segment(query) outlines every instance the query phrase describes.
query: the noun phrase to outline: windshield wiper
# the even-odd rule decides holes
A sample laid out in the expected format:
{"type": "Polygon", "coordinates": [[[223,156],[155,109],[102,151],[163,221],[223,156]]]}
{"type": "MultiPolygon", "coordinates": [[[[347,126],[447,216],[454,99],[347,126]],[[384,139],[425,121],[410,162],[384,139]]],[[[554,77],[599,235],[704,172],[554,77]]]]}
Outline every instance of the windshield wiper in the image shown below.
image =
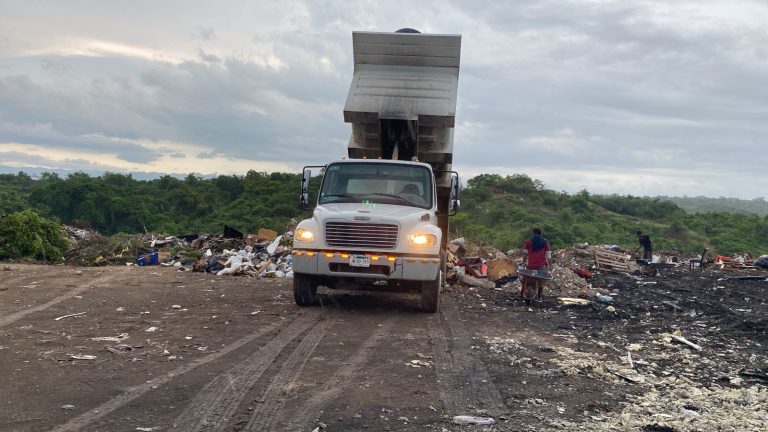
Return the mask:
{"type": "Polygon", "coordinates": [[[370,193],[370,195],[384,196],[398,199],[412,205],[414,204],[410,201],[406,199],[401,196],[395,194],[379,193],[370,193]]]}
{"type": "Polygon", "coordinates": [[[358,198],[352,195],[348,194],[329,194],[321,196],[320,201],[324,203],[331,203],[336,202],[340,203],[345,202],[357,202],[358,198]]]}

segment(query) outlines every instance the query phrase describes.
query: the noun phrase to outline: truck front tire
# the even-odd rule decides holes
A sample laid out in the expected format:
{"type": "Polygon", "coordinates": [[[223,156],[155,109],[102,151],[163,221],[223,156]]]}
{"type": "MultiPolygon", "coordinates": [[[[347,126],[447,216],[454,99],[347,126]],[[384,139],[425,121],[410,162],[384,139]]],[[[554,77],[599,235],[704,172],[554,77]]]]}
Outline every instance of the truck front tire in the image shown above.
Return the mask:
{"type": "Polygon", "coordinates": [[[306,306],[311,306],[315,304],[317,300],[317,281],[313,276],[304,274],[294,274],[293,282],[293,286],[295,303],[299,306],[305,307],[306,306]]]}
{"type": "Polygon", "coordinates": [[[422,283],[421,292],[420,308],[422,312],[431,313],[438,312],[440,295],[442,284],[442,270],[439,270],[436,279],[433,281],[426,281],[422,283]]]}
{"type": "Polygon", "coordinates": [[[420,308],[422,312],[431,313],[437,312],[439,305],[439,299],[445,284],[445,278],[444,278],[446,267],[447,258],[445,253],[443,251],[440,256],[440,265],[436,280],[422,282],[421,289],[421,295],[420,308]]]}

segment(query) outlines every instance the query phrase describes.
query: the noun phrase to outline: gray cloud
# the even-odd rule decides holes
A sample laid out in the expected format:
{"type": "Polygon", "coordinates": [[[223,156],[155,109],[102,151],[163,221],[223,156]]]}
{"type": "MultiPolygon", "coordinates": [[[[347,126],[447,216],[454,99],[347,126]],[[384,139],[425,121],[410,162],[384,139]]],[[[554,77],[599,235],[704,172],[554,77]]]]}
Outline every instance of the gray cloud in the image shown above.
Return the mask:
{"type": "Polygon", "coordinates": [[[45,58],[40,60],[40,65],[43,70],[55,74],[64,74],[68,72],[69,68],[68,64],[66,62],[60,61],[53,59],[49,59],[45,58]]]}
{"type": "MultiPolygon", "coordinates": [[[[37,27],[47,25],[65,35],[124,42],[163,54],[115,48],[99,56],[72,56],[63,52],[27,55],[0,52],[0,142],[18,142],[86,152],[112,152],[129,161],[143,163],[158,159],[163,151],[146,151],[136,143],[142,140],[185,143],[196,148],[189,155],[307,164],[343,156],[350,129],[341,116],[352,73],[351,32],[355,30],[391,31],[406,26],[437,33],[461,33],[463,45],[454,161],[468,172],[525,172],[558,189],[600,189],[603,184],[589,184],[614,173],[636,173],[637,182],[616,183],[619,193],[642,194],[659,188],[652,175],[688,194],[707,194],[696,181],[705,172],[764,178],[761,148],[768,133],[768,87],[762,85],[768,69],[768,6],[755,1],[705,2],[543,0],[519,2],[404,2],[289,2],[273,8],[260,3],[216,8],[192,2],[179,17],[177,4],[163,4],[150,18],[131,13],[119,21],[120,11],[72,5],[90,25],[50,22],[26,9],[11,7],[0,23],[9,27],[0,37],[17,50],[46,46],[36,34],[10,25],[25,18],[37,27]],[[150,29],[139,40],[115,22],[150,29]]],[[[761,194],[735,184],[716,193],[732,195],[761,194]]],[[[54,15],[60,6],[49,2],[44,8],[54,15]]]]}
{"type": "Polygon", "coordinates": [[[198,51],[198,56],[203,62],[212,63],[219,63],[221,62],[221,58],[215,55],[206,53],[204,50],[200,49],[198,51]]]}
{"type": "Polygon", "coordinates": [[[210,159],[214,158],[218,156],[218,154],[214,152],[201,152],[196,155],[196,157],[203,159],[210,159]]]}
{"type": "Polygon", "coordinates": [[[216,39],[216,33],[213,28],[199,25],[194,28],[193,35],[194,36],[203,40],[211,40],[216,39]]]}

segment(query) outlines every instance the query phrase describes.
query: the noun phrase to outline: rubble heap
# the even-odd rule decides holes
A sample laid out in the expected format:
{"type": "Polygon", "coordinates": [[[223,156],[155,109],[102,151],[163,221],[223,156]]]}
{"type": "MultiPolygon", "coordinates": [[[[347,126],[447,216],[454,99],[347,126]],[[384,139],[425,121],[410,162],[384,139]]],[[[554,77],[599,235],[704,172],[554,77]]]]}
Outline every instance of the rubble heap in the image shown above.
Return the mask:
{"type": "Polygon", "coordinates": [[[83,266],[128,265],[148,266],[155,265],[178,268],[181,272],[187,270],[214,273],[219,276],[230,275],[242,275],[256,277],[292,277],[290,248],[292,240],[292,230],[279,236],[274,230],[262,229],[256,234],[245,235],[225,225],[224,233],[177,236],[164,236],[156,233],[128,234],[121,233],[109,237],[104,236],[93,230],[63,226],[71,246],[65,253],[66,262],[83,266]]]}
{"type": "MultiPolygon", "coordinates": [[[[636,260],[616,245],[590,245],[586,243],[578,243],[571,247],[553,251],[549,267],[549,272],[553,279],[546,282],[544,290],[545,295],[570,300],[578,298],[610,303],[609,288],[593,286],[589,281],[593,273],[606,272],[622,273],[630,276],[643,275],[656,276],[671,271],[698,268],[702,265],[715,271],[744,270],[758,270],[768,267],[768,256],[764,255],[755,260],[748,256],[735,255],[731,257],[719,256],[707,259],[706,254],[691,257],[678,254],[654,255],[652,260],[636,260]]],[[[494,247],[475,245],[459,237],[448,244],[448,257],[447,280],[459,286],[471,286],[490,289],[505,287],[513,292],[520,289],[520,281],[516,271],[522,264],[525,254],[524,249],[513,249],[503,253],[494,247]]]]}

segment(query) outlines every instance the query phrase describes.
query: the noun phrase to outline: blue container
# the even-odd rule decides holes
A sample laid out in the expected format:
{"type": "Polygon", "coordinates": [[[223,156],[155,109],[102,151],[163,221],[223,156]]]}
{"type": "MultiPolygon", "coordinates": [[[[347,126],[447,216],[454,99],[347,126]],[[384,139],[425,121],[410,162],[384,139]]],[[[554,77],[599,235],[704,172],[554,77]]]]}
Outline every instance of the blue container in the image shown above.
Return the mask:
{"type": "Polygon", "coordinates": [[[137,258],[137,265],[142,266],[143,266],[147,265],[147,261],[144,256],[137,258]]]}
{"type": "Polygon", "coordinates": [[[156,252],[154,252],[149,255],[149,264],[147,265],[157,265],[159,264],[159,260],[158,253],[156,252]]]}

